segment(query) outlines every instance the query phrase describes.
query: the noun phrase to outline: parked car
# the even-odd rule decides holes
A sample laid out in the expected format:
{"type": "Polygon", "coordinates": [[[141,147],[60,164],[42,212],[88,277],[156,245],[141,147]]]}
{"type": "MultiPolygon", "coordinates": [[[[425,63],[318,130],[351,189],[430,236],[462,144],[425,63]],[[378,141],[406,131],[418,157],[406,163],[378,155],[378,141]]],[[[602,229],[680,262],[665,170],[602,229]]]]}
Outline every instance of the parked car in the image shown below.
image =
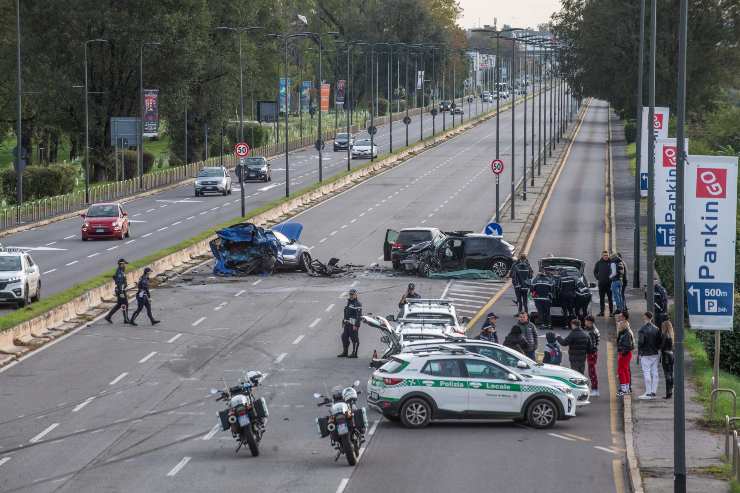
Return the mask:
{"type": "MultiPolygon", "coordinates": [[[[541,258],[538,263],[540,272],[544,272],[553,279],[554,286],[552,298],[551,308],[562,308],[562,303],[560,285],[561,280],[566,276],[576,277],[576,286],[587,286],[591,288],[596,287],[595,283],[589,283],[584,272],[586,263],[578,259],[566,257],[551,257],[541,258]]],[[[553,324],[558,325],[566,325],[568,322],[563,315],[556,312],[551,314],[553,324]]],[[[536,311],[531,314],[536,319],[537,315],[536,311]]]]}
{"type": "Polygon", "coordinates": [[[378,158],[378,146],[368,138],[357,140],[353,143],[351,151],[351,157],[354,158],[371,158],[369,157],[378,158]]]}
{"type": "Polygon", "coordinates": [[[400,270],[402,266],[400,261],[404,251],[415,244],[431,241],[437,243],[443,240],[446,236],[437,228],[406,228],[399,231],[388,229],[386,232],[385,240],[383,249],[385,261],[391,261],[394,270],[400,270]]]}
{"type": "Polygon", "coordinates": [[[200,170],[194,182],[194,188],[195,196],[201,196],[208,192],[217,193],[224,195],[231,194],[231,177],[228,171],[225,167],[220,166],[216,167],[205,167],[200,170]]]}
{"type": "Polygon", "coordinates": [[[0,301],[16,303],[18,307],[23,307],[32,302],[41,299],[41,276],[39,267],[25,250],[14,248],[0,248],[0,301]]]}
{"type": "Polygon", "coordinates": [[[334,139],[333,148],[334,152],[342,150],[347,150],[348,146],[351,150],[355,140],[353,134],[341,133],[337,133],[334,139]]]}
{"type": "Polygon", "coordinates": [[[129,222],[128,215],[124,210],[120,203],[98,203],[90,206],[86,212],[81,215],[83,222],[81,229],[81,237],[82,241],[86,241],[90,239],[108,239],[113,238],[121,240],[130,236],[129,222]]]}
{"type": "MultiPolygon", "coordinates": [[[[271,163],[263,156],[253,156],[251,157],[245,158],[245,172],[244,179],[245,181],[252,180],[259,180],[265,182],[271,181],[271,163]]],[[[237,178],[241,181],[242,165],[237,165],[235,170],[237,178]]]]}

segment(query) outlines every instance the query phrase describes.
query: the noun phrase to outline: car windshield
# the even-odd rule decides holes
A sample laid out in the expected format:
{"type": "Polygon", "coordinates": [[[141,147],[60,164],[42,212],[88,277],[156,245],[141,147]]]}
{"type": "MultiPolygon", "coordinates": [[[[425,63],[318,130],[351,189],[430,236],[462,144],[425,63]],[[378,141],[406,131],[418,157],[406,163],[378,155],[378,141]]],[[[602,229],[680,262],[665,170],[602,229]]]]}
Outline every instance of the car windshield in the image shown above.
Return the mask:
{"type": "Polygon", "coordinates": [[[117,217],[119,213],[117,205],[110,204],[106,205],[94,205],[89,208],[86,217],[117,217]]]}
{"type": "Polygon", "coordinates": [[[355,146],[368,146],[368,148],[371,144],[371,141],[368,139],[362,139],[355,142],[355,146]]]}
{"type": "Polygon", "coordinates": [[[261,158],[248,158],[246,161],[246,166],[252,168],[260,168],[266,165],[266,160],[265,160],[261,158]]]}
{"type": "Polygon", "coordinates": [[[198,177],[216,177],[223,176],[223,171],[219,168],[204,168],[198,173],[198,177]]]}
{"type": "Polygon", "coordinates": [[[420,230],[405,230],[401,231],[398,237],[397,242],[405,245],[410,245],[426,241],[430,241],[432,239],[432,235],[430,231],[420,230]]]}
{"type": "Polygon", "coordinates": [[[5,272],[21,271],[21,260],[20,256],[16,255],[17,256],[4,256],[0,257],[0,271],[5,272]]]}
{"type": "Polygon", "coordinates": [[[345,133],[337,133],[336,136],[335,140],[347,140],[347,134],[345,133]]]}
{"type": "Polygon", "coordinates": [[[429,313],[419,312],[413,311],[412,313],[414,318],[422,319],[425,321],[434,321],[439,324],[444,324],[455,325],[455,319],[451,315],[442,313],[429,313]]]}
{"type": "Polygon", "coordinates": [[[290,244],[290,240],[288,238],[278,231],[272,231],[272,232],[279,241],[284,245],[290,244]]]}

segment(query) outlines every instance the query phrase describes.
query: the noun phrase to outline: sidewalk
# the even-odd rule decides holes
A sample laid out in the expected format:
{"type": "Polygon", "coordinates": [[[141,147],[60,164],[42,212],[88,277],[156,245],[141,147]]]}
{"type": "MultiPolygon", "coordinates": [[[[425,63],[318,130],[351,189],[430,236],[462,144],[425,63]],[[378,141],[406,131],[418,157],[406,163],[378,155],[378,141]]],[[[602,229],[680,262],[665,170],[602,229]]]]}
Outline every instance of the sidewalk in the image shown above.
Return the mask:
{"type": "MultiPolygon", "coordinates": [[[[657,399],[643,401],[636,398],[645,391],[642,373],[636,361],[637,352],[635,350],[632,361],[632,396],[624,398],[624,409],[632,414],[625,417],[625,422],[632,421],[632,439],[642,486],[635,485],[634,491],[643,491],[647,493],[673,493],[673,400],[662,399],[665,394],[665,379],[661,368],[657,399]]],[[[724,452],[723,440],[720,435],[708,431],[697,424],[704,413],[703,405],[696,401],[696,391],[687,378],[685,387],[686,399],[686,458],[688,474],[687,491],[707,493],[725,493],[729,491],[729,483],[712,477],[711,470],[722,466],[721,457],[724,452]]],[[[611,119],[612,132],[611,143],[613,161],[613,182],[616,222],[615,234],[617,250],[623,254],[629,268],[634,265],[633,252],[634,203],[633,198],[634,178],[629,169],[623,126],[613,113],[611,119]]],[[[644,292],[646,275],[643,269],[640,289],[631,288],[632,278],[626,293],[627,305],[630,310],[631,326],[636,338],[641,323],[641,316],[646,307],[644,292]]],[[[686,366],[691,364],[687,354],[686,366]]]]}

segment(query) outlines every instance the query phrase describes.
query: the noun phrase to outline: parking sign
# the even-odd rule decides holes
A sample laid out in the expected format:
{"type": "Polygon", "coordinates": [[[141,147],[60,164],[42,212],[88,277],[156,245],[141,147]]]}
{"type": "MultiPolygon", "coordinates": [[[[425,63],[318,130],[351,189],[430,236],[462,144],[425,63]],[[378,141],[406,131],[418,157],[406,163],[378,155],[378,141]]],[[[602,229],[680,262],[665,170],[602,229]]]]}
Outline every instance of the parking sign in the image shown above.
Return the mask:
{"type": "MultiPolygon", "coordinates": [[[[655,174],[655,205],[654,209],[656,238],[656,254],[664,256],[674,256],[676,225],[675,221],[676,209],[676,191],[677,181],[676,173],[677,153],[676,138],[657,139],[655,145],[656,151],[655,174]]],[[[688,149],[688,138],[685,142],[685,149],[688,149]]]]}
{"type": "MultiPolygon", "coordinates": [[[[649,147],[649,134],[650,126],[648,125],[649,111],[649,107],[643,107],[642,114],[641,137],[640,170],[641,182],[640,189],[642,198],[648,196],[648,169],[649,147]]],[[[654,118],[652,128],[656,139],[668,138],[669,107],[654,107],[654,118]]],[[[655,162],[656,164],[656,170],[659,165],[660,157],[656,152],[655,162]]]]}
{"type": "Polygon", "coordinates": [[[686,166],[684,195],[685,201],[686,255],[685,262],[689,317],[692,328],[712,330],[733,330],[733,303],[735,264],[735,226],[737,207],[737,179],[738,157],[689,156],[686,166]]]}

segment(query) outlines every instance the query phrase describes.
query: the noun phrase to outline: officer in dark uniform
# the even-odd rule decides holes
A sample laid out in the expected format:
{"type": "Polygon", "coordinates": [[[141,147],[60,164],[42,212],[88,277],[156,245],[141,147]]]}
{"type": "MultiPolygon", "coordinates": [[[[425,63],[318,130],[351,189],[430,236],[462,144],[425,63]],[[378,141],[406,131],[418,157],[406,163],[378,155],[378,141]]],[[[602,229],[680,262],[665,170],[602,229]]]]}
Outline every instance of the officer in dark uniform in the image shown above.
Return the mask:
{"type": "Polygon", "coordinates": [[[113,277],[115,284],[116,305],[113,307],[105,317],[106,322],[112,323],[112,316],[121,308],[124,318],[124,323],[129,323],[128,310],[128,301],[126,293],[127,285],[125,270],[128,263],[125,259],[122,258],[118,260],[118,267],[113,277]]]}
{"type": "Polygon", "coordinates": [[[566,320],[571,320],[575,318],[576,298],[577,278],[572,271],[566,270],[561,275],[559,290],[561,307],[566,320]]]}
{"type": "Polygon", "coordinates": [[[576,289],[576,312],[577,318],[583,322],[589,313],[590,305],[592,301],[592,294],[588,285],[579,280],[576,289]]]}
{"type": "Polygon", "coordinates": [[[518,313],[520,313],[527,310],[527,301],[533,275],[533,271],[529,263],[525,254],[521,254],[516,262],[511,267],[510,275],[515,291],[518,308],[518,313]]]}
{"type": "Polygon", "coordinates": [[[341,337],[343,352],[338,355],[338,357],[343,357],[358,358],[357,353],[359,346],[359,331],[362,315],[362,304],[358,301],[357,290],[351,289],[349,292],[349,297],[343,313],[343,331],[341,337]],[[352,353],[348,354],[350,340],[352,343],[352,353]]]}
{"type": "Polygon", "coordinates": [[[533,298],[538,314],[538,319],[541,328],[547,329],[551,327],[550,311],[554,286],[553,280],[544,272],[539,272],[532,280],[532,292],[533,298]]]}
{"type": "Polygon", "coordinates": [[[135,320],[142,310],[145,308],[149,319],[153,326],[161,322],[154,319],[151,310],[149,284],[150,281],[149,276],[152,271],[149,267],[145,268],[143,273],[137,284],[137,292],[136,296],[137,304],[137,308],[130,320],[130,324],[136,326],[135,320]]]}
{"type": "Polygon", "coordinates": [[[415,291],[415,283],[409,283],[407,287],[407,291],[403,294],[398,304],[399,310],[399,317],[403,316],[403,311],[408,299],[418,299],[422,297],[415,291]]]}

